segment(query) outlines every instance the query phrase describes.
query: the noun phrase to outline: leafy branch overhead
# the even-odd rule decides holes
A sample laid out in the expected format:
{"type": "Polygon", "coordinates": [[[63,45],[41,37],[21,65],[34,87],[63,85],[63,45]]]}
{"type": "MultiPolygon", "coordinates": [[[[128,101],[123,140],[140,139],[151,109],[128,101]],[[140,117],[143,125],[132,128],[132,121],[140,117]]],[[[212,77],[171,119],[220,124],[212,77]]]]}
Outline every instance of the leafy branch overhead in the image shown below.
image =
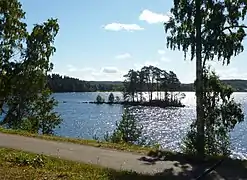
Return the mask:
{"type": "MultiPolygon", "coordinates": [[[[207,106],[207,94],[206,92],[209,85],[205,84],[207,72],[206,65],[207,62],[216,58],[224,64],[229,64],[232,57],[237,55],[242,52],[243,52],[244,48],[242,43],[246,35],[245,29],[247,28],[243,22],[245,18],[247,10],[247,2],[244,0],[238,0],[234,1],[228,0],[210,0],[206,1],[198,0],[174,0],[174,5],[171,11],[171,15],[169,21],[164,24],[166,33],[168,34],[167,39],[167,47],[173,50],[177,49],[184,51],[185,60],[188,54],[191,56],[191,60],[196,59],[196,79],[195,83],[196,97],[196,110],[195,137],[194,143],[197,154],[202,158],[204,158],[205,152],[205,147],[207,147],[207,137],[208,129],[204,127],[207,125],[207,118],[211,116],[213,112],[208,113],[204,107],[207,106]]],[[[214,97],[209,100],[215,102],[214,97]]],[[[225,117],[224,121],[228,121],[229,119],[225,117]]],[[[220,90],[224,89],[223,85],[219,89],[220,90]]],[[[215,122],[214,126],[220,125],[215,122]]],[[[228,142],[225,138],[223,142],[228,142]]],[[[225,132],[225,137],[228,135],[225,132]]]]}
{"type": "Polygon", "coordinates": [[[1,89],[0,98],[0,115],[4,115],[4,119],[0,123],[10,128],[28,130],[34,132],[38,132],[40,131],[45,134],[52,134],[54,128],[61,123],[61,118],[52,110],[56,104],[56,100],[50,97],[51,93],[47,86],[47,73],[52,70],[53,66],[50,62],[50,59],[56,49],[53,45],[57,34],[59,30],[59,27],[57,19],[48,19],[45,23],[35,25],[30,33],[26,29],[27,25],[24,21],[25,17],[25,13],[22,9],[21,3],[16,0],[1,0],[0,3],[0,28],[0,79],[0,85],[1,89]]]}
{"type": "MultiPolygon", "coordinates": [[[[231,0],[217,1],[213,0],[209,0],[202,4],[200,8],[201,26],[201,37],[202,53],[204,61],[204,68],[205,66],[205,60],[213,60],[215,56],[224,63],[229,64],[231,57],[237,55],[243,51],[243,47],[242,42],[246,34],[245,30],[247,27],[241,20],[243,20],[246,14],[247,5],[246,1],[242,0],[234,1],[233,4],[231,0]]],[[[174,0],[174,6],[171,10],[172,15],[169,22],[165,24],[165,32],[169,34],[167,38],[167,46],[173,50],[178,49],[184,51],[185,59],[188,52],[191,56],[191,60],[195,59],[196,49],[196,13],[196,6],[194,1],[188,0],[174,0]]]]}

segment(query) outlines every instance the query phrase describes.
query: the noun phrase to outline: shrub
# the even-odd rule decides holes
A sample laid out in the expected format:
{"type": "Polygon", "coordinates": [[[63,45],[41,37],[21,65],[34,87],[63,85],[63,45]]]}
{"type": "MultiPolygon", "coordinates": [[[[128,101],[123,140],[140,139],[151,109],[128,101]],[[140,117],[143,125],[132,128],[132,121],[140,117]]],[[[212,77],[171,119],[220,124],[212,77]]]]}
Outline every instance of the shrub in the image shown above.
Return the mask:
{"type": "Polygon", "coordinates": [[[37,168],[38,167],[43,167],[45,164],[45,157],[42,155],[30,156],[26,154],[24,154],[20,153],[22,154],[11,155],[7,157],[6,156],[6,161],[17,164],[19,166],[29,166],[37,168]]]}
{"type": "Polygon", "coordinates": [[[114,103],[114,97],[113,93],[110,93],[109,97],[108,98],[108,102],[110,103],[114,103]]]}
{"type": "MultiPolygon", "coordinates": [[[[244,120],[244,116],[239,103],[238,105],[231,96],[233,92],[233,90],[230,86],[223,84],[215,74],[208,71],[204,75],[204,106],[205,132],[205,154],[209,156],[219,155],[228,156],[230,152],[230,144],[229,135],[230,131],[234,128],[236,124],[244,120]]],[[[197,153],[196,149],[197,145],[197,135],[196,122],[192,122],[191,128],[186,137],[184,141],[185,146],[183,149],[185,153],[193,154],[197,153]]]]}
{"type": "Polygon", "coordinates": [[[116,127],[117,126],[112,135],[109,135],[109,133],[106,134],[104,138],[107,142],[108,141],[115,143],[128,143],[133,144],[144,145],[145,144],[145,140],[142,136],[142,127],[139,126],[136,120],[132,114],[130,113],[128,108],[126,108],[123,113],[121,121],[118,123],[116,123],[116,127]]]}
{"type": "Polygon", "coordinates": [[[115,99],[116,102],[120,102],[120,97],[118,96],[116,96],[115,99]]]}
{"type": "Polygon", "coordinates": [[[104,103],[105,101],[103,97],[99,95],[98,95],[96,99],[96,102],[99,103],[104,103]]]}

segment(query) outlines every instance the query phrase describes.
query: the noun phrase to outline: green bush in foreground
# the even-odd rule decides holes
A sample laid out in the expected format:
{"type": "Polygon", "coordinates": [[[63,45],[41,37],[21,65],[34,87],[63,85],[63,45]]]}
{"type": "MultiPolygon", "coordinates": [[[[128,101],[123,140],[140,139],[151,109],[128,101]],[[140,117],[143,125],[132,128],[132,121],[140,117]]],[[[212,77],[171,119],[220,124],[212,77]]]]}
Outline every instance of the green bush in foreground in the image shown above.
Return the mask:
{"type": "Polygon", "coordinates": [[[116,123],[116,128],[111,136],[109,133],[106,134],[104,139],[109,142],[116,143],[128,143],[133,144],[144,145],[145,144],[145,140],[142,136],[142,130],[143,128],[139,126],[137,121],[134,116],[130,113],[128,108],[125,108],[123,113],[122,118],[119,123],[116,123]]]}
{"type": "MultiPolygon", "coordinates": [[[[234,128],[236,124],[242,122],[244,119],[244,117],[240,104],[236,103],[232,97],[233,89],[229,86],[224,84],[220,81],[218,76],[216,76],[214,72],[208,70],[204,72],[204,86],[205,90],[204,95],[204,105],[203,103],[205,118],[205,155],[212,156],[219,155],[228,156],[230,152],[230,139],[229,135],[230,131],[234,128]]],[[[183,149],[185,153],[196,154],[197,138],[197,131],[195,122],[192,122],[191,129],[188,133],[184,141],[185,145],[183,149]]]]}

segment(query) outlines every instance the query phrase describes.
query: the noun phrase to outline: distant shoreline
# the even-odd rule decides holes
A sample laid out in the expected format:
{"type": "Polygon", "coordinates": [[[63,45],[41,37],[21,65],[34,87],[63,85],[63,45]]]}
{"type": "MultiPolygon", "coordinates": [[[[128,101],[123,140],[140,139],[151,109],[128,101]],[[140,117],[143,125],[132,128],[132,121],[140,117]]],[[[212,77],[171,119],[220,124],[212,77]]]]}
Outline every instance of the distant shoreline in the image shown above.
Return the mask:
{"type": "MultiPolygon", "coordinates": [[[[54,92],[53,90],[53,93],[93,93],[91,92],[96,93],[103,93],[118,92],[122,92],[120,91],[66,91],[62,92],[60,91],[54,92]]],[[[196,92],[194,91],[171,91],[174,92],[196,92]]],[[[247,92],[247,90],[242,90],[238,91],[234,91],[235,93],[238,92],[247,92]]]]}
{"type": "MultiPolygon", "coordinates": [[[[48,86],[51,90],[52,92],[56,93],[77,92],[116,92],[123,91],[124,87],[124,83],[121,81],[86,81],[70,77],[64,76],[64,77],[57,74],[53,74],[49,76],[48,77],[48,86]]],[[[224,83],[233,87],[235,93],[236,92],[247,92],[247,80],[233,79],[229,79],[231,80],[220,80],[224,83]]],[[[183,92],[194,92],[194,84],[192,83],[182,83],[178,85],[180,86],[172,87],[166,87],[166,91],[183,92]]],[[[138,91],[143,91],[143,92],[151,90],[147,87],[148,83],[144,84],[143,85],[142,89],[138,89],[138,91]]],[[[165,89],[159,88],[159,92],[165,89]]],[[[157,86],[156,88],[153,89],[157,89],[157,86]]]]}

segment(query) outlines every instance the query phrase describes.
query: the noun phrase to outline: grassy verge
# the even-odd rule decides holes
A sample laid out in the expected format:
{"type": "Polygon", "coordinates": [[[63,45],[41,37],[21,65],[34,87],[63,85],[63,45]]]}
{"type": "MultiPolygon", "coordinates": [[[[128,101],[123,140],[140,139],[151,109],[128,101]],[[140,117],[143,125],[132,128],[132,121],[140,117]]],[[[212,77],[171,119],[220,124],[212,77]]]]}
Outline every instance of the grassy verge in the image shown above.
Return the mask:
{"type": "Polygon", "coordinates": [[[69,138],[56,136],[52,136],[44,135],[34,134],[24,131],[7,129],[0,127],[0,132],[8,134],[14,134],[28,137],[32,137],[41,139],[48,140],[63,142],[67,142],[72,143],[86,145],[97,147],[119,150],[123,151],[134,152],[144,154],[146,154],[151,151],[155,148],[136,146],[138,145],[122,144],[110,143],[106,142],[102,142],[95,140],[88,140],[76,138],[69,138]]]}
{"type": "MultiPolygon", "coordinates": [[[[0,148],[0,179],[7,180],[11,180],[15,179],[20,180],[47,180],[111,180],[154,180],[165,179],[184,180],[191,179],[191,177],[196,177],[209,167],[207,166],[199,165],[202,167],[196,166],[192,166],[193,171],[188,171],[184,170],[184,172],[178,174],[169,169],[163,173],[159,173],[152,175],[137,174],[139,173],[124,171],[117,171],[112,169],[104,168],[96,165],[92,165],[70,161],[57,158],[20,151],[7,148],[0,148]]],[[[217,168],[213,174],[207,175],[206,179],[218,179],[218,177],[227,177],[230,179],[247,179],[247,166],[246,162],[234,161],[227,161],[229,162],[224,162],[221,166],[217,168]]],[[[177,166],[187,166],[183,162],[179,162],[177,166]]]]}
{"type": "MultiPolygon", "coordinates": [[[[198,158],[193,155],[186,154],[175,152],[174,152],[167,150],[157,150],[157,148],[145,147],[129,144],[121,144],[105,142],[101,142],[96,140],[93,140],[70,138],[55,136],[42,135],[38,134],[33,134],[26,131],[15,130],[7,129],[0,127],[0,132],[8,134],[14,134],[29,137],[37,138],[47,140],[72,143],[86,145],[100,148],[111,149],[122,151],[132,152],[136,153],[143,154],[153,157],[161,157],[159,158],[165,157],[165,160],[176,161],[180,162],[183,161],[194,164],[202,163],[201,159],[198,158]]],[[[226,160],[231,160],[232,162],[231,158],[219,156],[209,156],[211,157],[206,157],[206,159],[202,162],[207,163],[214,163],[218,161],[223,159],[226,160]]],[[[232,160],[235,161],[241,161],[247,163],[247,160],[232,160]]]]}
{"type": "MultiPolygon", "coordinates": [[[[0,179],[9,180],[17,179],[22,180],[32,180],[36,179],[38,180],[42,179],[57,180],[73,179],[75,180],[80,179],[91,180],[98,180],[131,179],[141,179],[141,175],[136,174],[138,173],[123,171],[117,171],[110,169],[103,168],[98,166],[74,162],[51,157],[29,153],[12,149],[0,148],[0,179]]],[[[147,175],[143,179],[149,179],[147,175]]]]}

